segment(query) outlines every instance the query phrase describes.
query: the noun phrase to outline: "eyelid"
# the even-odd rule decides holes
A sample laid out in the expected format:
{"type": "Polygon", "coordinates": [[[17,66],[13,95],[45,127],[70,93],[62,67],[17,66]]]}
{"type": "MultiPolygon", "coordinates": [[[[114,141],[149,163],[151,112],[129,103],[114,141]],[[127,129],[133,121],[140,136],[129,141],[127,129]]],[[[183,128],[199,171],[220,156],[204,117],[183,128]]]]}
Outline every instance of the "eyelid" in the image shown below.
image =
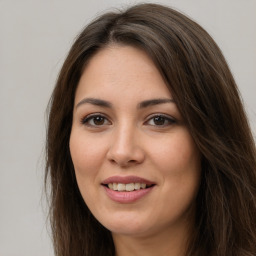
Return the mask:
{"type": "Polygon", "coordinates": [[[177,121],[174,117],[173,117],[169,115],[161,113],[154,113],[156,114],[151,114],[151,115],[147,117],[146,121],[143,123],[145,124],[149,123],[149,121],[156,117],[160,117],[164,118],[169,122],[168,124],[158,125],[152,125],[148,124],[151,126],[155,126],[159,128],[164,128],[162,127],[170,126],[178,122],[177,121]]]}
{"type": "MultiPolygon", "coordinates": [[[[100,112],[96,112],[98,113],[92,113],[82,117],[80,120],[80,122],[81,124],[86,126],[91,127],[99,128],[107,125],[111,125],[112,123],[110,119],[107,115],[100,112]],[[97,118],[95,117],[101,117],[104,119],[104,123],[102,124],[96,125],[98,124],[92,124],[88,123],[94,118],[97,118]],[[107,120],[107,124],[105,123],[107,120]]],[[[162,128],[170,126],[176,123],[177,123],[177,119],[167,114],[159,113],[155,113],[150,115],[146,118],[146,121],[142,124],[151,126],[153,127],[162,128]],[[160,125],[154,124],[149,124],[150,121],[156,117],[160,117],[165,119],[168,123],[166,124],[158,124],[160,125]]]]}
{"type": "Polygon", "coordinates": [[[92,127],[95,127],[99,126],[97,127],[103,126],[107,124],[97,125],[95,124],[96,125],[92,125],[88,123],[89,121],[96,117],[101,117],[108,121],[108,124],[107,125],[112,124],[109,118],[109,117],[102,113],[98,112],[96,113],[92,113],[85,116],[81,118],[80,122],[83,126],[84,125],[92,127]]]}

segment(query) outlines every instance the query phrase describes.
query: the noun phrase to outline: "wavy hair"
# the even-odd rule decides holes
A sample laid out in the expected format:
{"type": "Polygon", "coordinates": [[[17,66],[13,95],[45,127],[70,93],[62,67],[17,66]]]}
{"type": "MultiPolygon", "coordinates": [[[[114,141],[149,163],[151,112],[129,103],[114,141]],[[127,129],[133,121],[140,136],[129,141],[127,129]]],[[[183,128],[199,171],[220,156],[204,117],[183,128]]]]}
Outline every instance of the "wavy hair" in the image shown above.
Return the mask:
{"type": "Polygon", "coordinates": [[[205,30],[189,18],[173,9],[158,4],[141,4],[131,7],[124,11],[111,12],[102,15],[88,25],[84,29],[76,39],[62,67],[49,104],[49,115],[46,148],[45,184],[51,184],[48,193],[50,205],[50,217],[55,254],[57,256],[114,256],[115,250],[111,233],[96,220],[87,207],[79,191],[69,150],[69,141],[72,123],[72,117],[75,92],[80,78],[86,64],[99,50],[111,44],[130,45],[144,50],[153,61],[166,82],[194,140],[202,155],[202,171],[201,184],[197,198],[196,221],[196,230],[187,249],[187,255],[232,256],[256,256],[256,158],[255,145],[237,87],[229,68],[220,50],[214,41],[205,30]]]}

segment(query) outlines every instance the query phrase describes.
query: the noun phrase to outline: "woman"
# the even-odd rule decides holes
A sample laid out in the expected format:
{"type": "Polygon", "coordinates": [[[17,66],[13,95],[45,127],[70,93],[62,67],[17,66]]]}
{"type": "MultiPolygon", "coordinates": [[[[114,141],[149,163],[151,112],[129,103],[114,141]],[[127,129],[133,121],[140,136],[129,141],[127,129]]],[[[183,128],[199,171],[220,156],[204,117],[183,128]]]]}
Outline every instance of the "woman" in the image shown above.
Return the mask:
{"type": "Polygon", "coordinates": [[[185,16],[172,9],[154,4],[141,4],[119,13],[108,13],[98,18],[85,28],[74,43],[63,65],[51,99],[47,140],[47,155],[46,178],[51,180],[50,209],[55,255],[119,255],[204,255],[235,256],[256,255],[256,171],[255,146],[234,79],[221,52],[211,37],[197,24],[185,16]]]}

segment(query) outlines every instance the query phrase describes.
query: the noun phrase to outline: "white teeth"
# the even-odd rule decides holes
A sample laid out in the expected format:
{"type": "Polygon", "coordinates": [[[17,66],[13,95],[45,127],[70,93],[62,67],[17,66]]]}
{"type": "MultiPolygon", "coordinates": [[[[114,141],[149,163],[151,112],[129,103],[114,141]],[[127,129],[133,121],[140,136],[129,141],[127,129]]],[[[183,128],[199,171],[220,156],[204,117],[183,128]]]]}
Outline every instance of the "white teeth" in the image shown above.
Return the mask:
{"type": "Polygon", "coordinates": [[[141,186],[142,189],[145,189],[146,188],[146,184],[144,183],[142,183],[141,186]]]}
{"type": "Polygon", "coordinates": [[[117,191],[132,191],[141,189],[145,189],[146,188],[146,184],[144,183],[131,183],[127,184],[121,183],[109,183],[108,186],[109,189],[117,191]]]}
{"type": "Polygon", "coordinates": [[[140,189],[140,183],[135,183],[135,189],[138,190],[140,189]]]}
{"type": "Polygon", "coordinates": [[[126,187],[126,191],[133,191],[135,186],[134,183],[129,183],[131,184],[126,184],[125,187],[126,187]]]}
{"type": "Polygon", "coordinates": [[[117,186],[118,191],[122,191],[126,190],[126,185],[121,183],[118,183],[117,186]]]}
{"type": "Polygon", "coordinates": [[[117,191],[118,190],[117,185],[117,183],[113,183],[113,190],[117,191]]]}

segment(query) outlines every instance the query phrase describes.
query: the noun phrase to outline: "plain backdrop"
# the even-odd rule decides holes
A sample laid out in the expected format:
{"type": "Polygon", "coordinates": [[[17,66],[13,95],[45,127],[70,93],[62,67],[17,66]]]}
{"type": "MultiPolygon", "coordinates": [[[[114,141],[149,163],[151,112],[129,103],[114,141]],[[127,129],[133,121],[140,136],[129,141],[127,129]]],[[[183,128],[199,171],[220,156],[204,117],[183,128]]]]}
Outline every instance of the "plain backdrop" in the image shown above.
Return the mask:
{"type": "MultiPolygon", "coordinates": [[[[141,1],[117,0],[43,0],[0,0],[0,123],[0,256],[52,256],[53,254],[47,220],[47,209],[43,194],[44,151],[45,129],[45,112],[57,75],[67,53],[76,35],[92,18],[106,10],[125,7],[141,1]]],[[[167,0],[157,2],[171,6],[187,14],[204,27],[213,37],[223,51],[240,89],[252,128],[255,134],[256,122],[256,102],[255,98],[256,64],[256,0],[167,0]]]]}

